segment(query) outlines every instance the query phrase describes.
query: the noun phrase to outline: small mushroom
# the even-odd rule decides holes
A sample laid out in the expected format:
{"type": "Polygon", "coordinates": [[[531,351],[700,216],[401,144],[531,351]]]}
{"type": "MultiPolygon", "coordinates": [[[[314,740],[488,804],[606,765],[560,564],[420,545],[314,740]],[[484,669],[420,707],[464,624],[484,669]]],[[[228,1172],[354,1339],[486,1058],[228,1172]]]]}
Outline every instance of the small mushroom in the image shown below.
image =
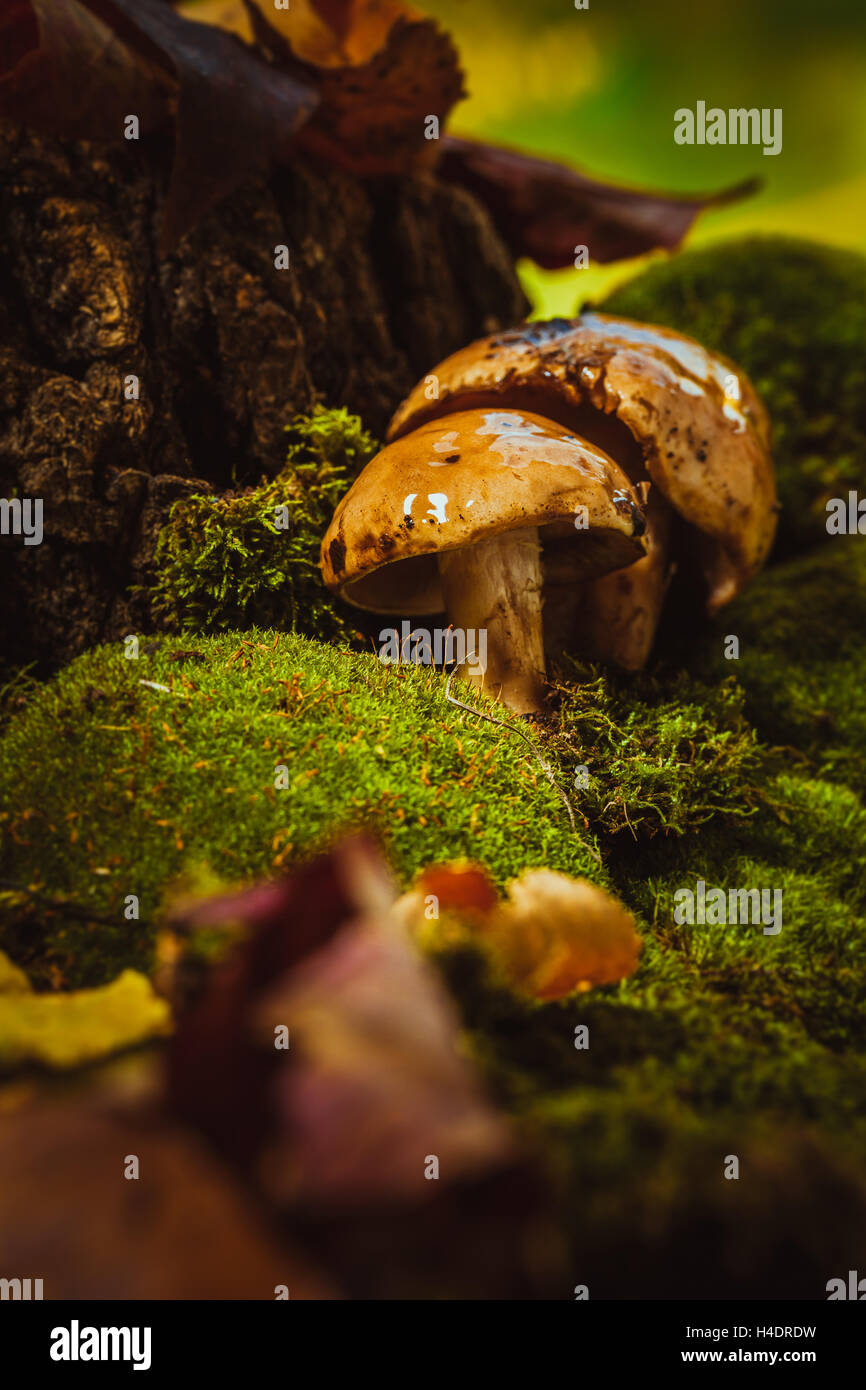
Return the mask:
{"type": "Polygon", "coordinates": [[[766,560],[774,535],[777,507],[767,416],[748,379],[735,365],[675,331],[587,312],[573,321],[561,320],[525,325],[474,343],[443,361],[412,393],[394,415],[388,438],[398,440],[424,423],[471,408],[532,410],[596,444],[617,460],[633,484],[650,483],[647,554],[631,568],[597,579],[585,590],[574,635],[592,655],[632,668],[643,665],[649,653],[669,578],[672,511],[686,522],[708,587],[707,608],[711,615],[732,599],[766,560]],[[430,375],[437,381],[438,397],[429,400],[430,375]]]}
{"type": "Polygon", "coordinates": [[[321,546],[324,582],[351,603],[373,612],[415,615],[445,611],[451,625],[464,633],[486,631],[486,672],[481,675],[468,659],[463,672],[521,713],[539,709],[545,676],[545,627],[562,628],[584,583],[634,562],[645,552],[643,507],[624,472],[604,451],[550,420],[525,411],[483,408],[451,413],[446,420],[423,423],[382,450],[368,464],[339,505],[321,546]]]}

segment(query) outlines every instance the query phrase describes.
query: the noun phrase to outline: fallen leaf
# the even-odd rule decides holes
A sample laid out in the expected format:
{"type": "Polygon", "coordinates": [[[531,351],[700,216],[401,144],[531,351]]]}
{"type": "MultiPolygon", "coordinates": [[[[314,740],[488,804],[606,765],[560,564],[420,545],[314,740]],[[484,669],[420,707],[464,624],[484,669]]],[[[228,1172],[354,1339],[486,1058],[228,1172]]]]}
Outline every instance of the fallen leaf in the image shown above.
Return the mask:
{"type": "Polygon", "coordinates": [[[24,1063],[37,1063],[58,1069],[66,1069],[86,1064],[154,1037],[164,1036],[170,1029],[169,1009],[165,1001],[157,997],[146,977],[127,969],[113,983],[100,988],[69,993],[34,993],[19,987],[0,992],[0,1064],[4,1069],[24,1063]]]}
{"type": "Polygon", "coordinates": [[[24,972],[13,963],[6,954],[0,951],[0,996],[27,994],[31,993],[31,987],[28,979],[24,972]]]}
{"type": "Polygon", "coordinates": [[[259,1210],[197,1136],[170,1124],[156,1111],[120,1104],[97,1089],[71,1100],[38,1100],[0,1119],[0,1224],[4,1273],[36,1274],[42,1279],[44,1299],[274,1300],[277,1285],[287,1285],[291,1300],[336,1298],[334,1287],[285,1239],[279,1242],[259,1210]],[[131,1157],[138,1159],[138,1176],[130,1180],[124,1175],[131,1157]]]}
{"type": "Polygon", "coordinates": [[[159,63],[130,48],[105,21],[90,11],[83,0],[0,0],[0,113],[49,133],[72,139],[121,140],[125,115],[138,114],[142,131],[151,131],[166,121],[171,113],[175,84],[159,63]],[[99,73],[99,81],[81,80],[88,67],[99,73]]]}
{"type": "Polygon", "coordinates": [[[273,1094],[280,1128],[266,1146],[258,1167],[262,1188],[277,1205],[320,1204],[357,1207],[373,1201],[423,1201],[443,1187],[492,1171],[515,1158],[515,1144],[509,1127],[484,1096],[474,1072],[459,1051],[459,1024],[453,1005],[433,971],[403,937],[384,931],[380,922],[365,922],[346,929],[268,993],[254,1011],[254,1024],[262,1046],[272,1046],[277,1026],[287,1026],[295,1060],[275,1074],[273,1094]],[[437,1185],[425,1173],[426,1155],[435,1158],[437,1185]]]}
{"type": "Polygon", "coordinates": [[[488,912],[496,906],[498,899],[495,888],[486,872],[481,866],[468,862],[453,862],[448,864],[431,866],[423,870],[416,883],[415,890],[425,898],[430,895],[435,896],[437,909],[445,909],[464,912],[488,912]]]}
{"type": "Polygon", "coordinates": [[[509,883],[507,899],[501,901],[483,867],[469,864],[446,864],[425,870],[411,889],[394,904],[393,917],[424,949],[435,952],[469,945],[481,949],[514,990],[538,1000],[559,998],[576,991],[619,981],[635,971],[642,943],[631,915],[612,895],[588,881],[547,870],[532,870],[509,883]],[[436,915],[427,915],[428,894],[437,896],[436,915]]]}
{"type": "Polygon", "coordinates": [[[137,114],[143,134],[174,124],[174,159],[162,220],[159,248],[164,255],[194,223],[251,175],[287,158],[294,147],[362,176],[402,173],[437,160],[439,175],[470,189],[487,207],[514,256],[530,256],[546,269],[573,265],[576,245],[586,245],[593,259],[602,262],[678,245],[700,210],[752,192],[754,181],[708,197],[681,197],[607,186],[552,161],[441,134],[441,127],[465,89],[458,58],[449,35],[399,0],[295,0],[287,11],[244,0],[172,7],[161,0],[0,0],[0,112],[61,137],[121,142],[125,117],[137,114]],[[441,138],[429,138],[429,116],[438,118],[441,138]]]}
{"type": "Polygon", "coordinates": [[[502,147],[446,135],[442,140],[437,175],[467,188],[487,207],[498,230],[515,258],[528,257],[547,270],[574,266],[576,247],[586,245],[591,260],[604,263],[645,253],[656,248],[676,249],[700,211],[743,198],[756,191],[761,181],[752,179],[715,194],[679,196],[612,186],[590,178],[562,164],[502,147]]]}
{"type": "Polygon", "coordinates": [[[459,59],[452,40],[434,22],[397,3],[376,4],[370,0],[316,7],[327,11],[339,29],[321,30],[314,44],[303,13],[262,10],[251,0],[244,0],[256,40],[283,71],[302,70],[317,81],[322,101],[299,136],[300,147],[359,176],[406,172],[419,162],[434,160],[439,142],[424,135],[427,116],[436,116],[442,126],[455,103],[465,94],[459,59]]]}
{"type": "Polygon", "coordinates": [[[170,1051],[169,1092],[175,1113],[202,1129],[222,1151],[258,1172],[263,1190],[278,1205],[313,1199],[360,1203],[379,1196],[394,1200],[428,1197],[432,1189],[424,1176],[424,1154],[438,1154],[446,1184],[510,1159],[514,1147],[506,1124],[487,1103],[459,1048],[459,1025],[450,999],[433,971],[391,917],[396,890],[374,845],[353,837],[283,879],[228,899],[224,896],[186,912],[186,929],[212,928],[220,918],[245,919],[250,932],[231,958],[217,966],[202,998],[179,1023],[170,1051]],[[288,1028],[289,1048],[275,1047],[276,1029],[288,1028]]]}
{"type": "Polygon", "coordinates": [[[535,999],[557,999],[577,990],[616,982],[635,972],[642,944],[633,919],[621,903],[603,889],[583,879],[573,879],[550,870],[537,870],[526,873],[508,885],[508,899],[487,918],[486,932],[517,987],[535,999]]]}
{"type": "MultiPolygon", "coordinates": [[[[564,1276],[562,1243],[552,1214],[549,1176],[516,1141],[510,1122],[485,1097],[475,1070],[462,1053],[460,1022],[436,971],[422,959],[392,913],[395,890],[379,853],[364,840],[349,839],[277,883],[250,891],[245,904],[259,924],[236,949],[234,959],[217,966],[198,1002],[182,1017],[170,1050],[168,1093],[174,1114],[202,1129],[220,1152],[232,1159],[272,1213],[273,1226],[293,1242],[298,1238],[346,1294],[363,1298],[538,1297],[560,1288],[564,1276]]],[[[227,909],[235,921],[243,899],[223,899],[187,913],[186,930],[210,929],[227,909]]]]}
{"type": "Polygon", "coordinates": [[[252,1163],[275,1121],[270,1089],[273,1073],[287,1055],[256,1043],[249,1030],[253,1011],[265,992],[310,954],[326,945],[341,927],[361,916],[386,912],[395,892],[376,848],[363,838],[353,838],[289,874],[233,894],[220,894],[183,907],[169,924],[176,931],[191,933],[212,930],[226,923],[236,924],[246,935],[231,955],[214,969],[203,990],[180,1021],[170,1049],[167,1083],[168,1102],[174,1112],[194,1124],[237,1163],[252,1163]]]}
{"type": "Polygon", "coordinates": [[[0,111],[63,138],[86,138],[107,142],[122,141],[124,116],[135,113],[146,132],[174,114],[174,158],[161,229],[161,249],[165,252],[201,217],[233,189],[273,160],[287,157],[295,133],[320,100],[314,84],[301,73],[280,72],[263,62],[236,37],[210,25],[188,21],[161,0],[23,0],[0,0],[0,30],[11,34],[0,72],[0,111]]]}

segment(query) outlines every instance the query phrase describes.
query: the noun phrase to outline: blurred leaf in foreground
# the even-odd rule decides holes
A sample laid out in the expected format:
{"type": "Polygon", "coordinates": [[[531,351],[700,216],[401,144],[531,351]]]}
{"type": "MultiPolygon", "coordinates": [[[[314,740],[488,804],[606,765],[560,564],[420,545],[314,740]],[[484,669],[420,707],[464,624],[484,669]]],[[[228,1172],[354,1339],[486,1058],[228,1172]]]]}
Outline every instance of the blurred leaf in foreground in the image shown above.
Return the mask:
{"type": "Polygon", "coordinates": [[[170,1031],[169,1006],[155,994],[151,985],[143,975],[128,969],[110,984],[100,988],[69,993],[32,993],[24,975],[0,952],[0,1067],[7,1068],[26,1063],[36,1063],[60,1070],[83,1065],[170,1031]]]}

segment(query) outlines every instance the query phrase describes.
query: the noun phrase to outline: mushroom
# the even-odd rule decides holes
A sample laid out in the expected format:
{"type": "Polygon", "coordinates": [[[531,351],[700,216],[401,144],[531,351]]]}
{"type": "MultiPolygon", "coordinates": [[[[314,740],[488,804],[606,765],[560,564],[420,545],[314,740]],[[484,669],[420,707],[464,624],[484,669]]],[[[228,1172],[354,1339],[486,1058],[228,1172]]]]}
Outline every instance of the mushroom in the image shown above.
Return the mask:
{"type": "Polygon", "coordinates": [[[616,459],[633,484],[649,484],[647,555],[629,567],[587,584],[572,637],[589,655],[635,669],[643,665],[650,651],[670,573],[672,512],[684,520],[707,584],[707,610],[711,615],[734,597],[765,560],[774,538],[777,506],[767,415],[746,376],[733,364],[675,331],[587,312],[576,319],[528,324],[474,343],[446,359],[414,389],[395,415],[387,437],[397,441],[423,424],[471,408],[506,408],[536,412],[594,443],[616,459]],[[437,398],[429,399],[431,375],[437,383],[437,398]]]}
{"type": "Polygon", "coordinates": [[[563,628],[583,583],[632,563],[645,553],[643,506],[623,470],[599,448],[557,424],[534,413],[494,407],[460,411],[419,425],[386,447],[370,461],[337,508],[321,546],[324,582],[352,604],[373,612],[415,615],[445,611],[451,625],[463,634],[486,632],[486,672],[468,660],[462,671],[521,714],[539,709],[545,679],[545,627],[563,628]]]}

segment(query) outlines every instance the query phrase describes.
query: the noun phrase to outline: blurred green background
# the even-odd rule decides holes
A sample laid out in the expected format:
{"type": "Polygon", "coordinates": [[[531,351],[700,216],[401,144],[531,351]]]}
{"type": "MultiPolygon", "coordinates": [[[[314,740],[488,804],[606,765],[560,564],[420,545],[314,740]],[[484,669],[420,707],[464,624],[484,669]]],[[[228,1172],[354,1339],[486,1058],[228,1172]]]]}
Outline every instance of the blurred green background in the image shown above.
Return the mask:
{"type": "MultiPolygon", "coordinates": [[[[469,98],[457,108],[450,123],[453,133],[489,139],[560,159],[603,179],[672,192],[711,192],[756,174],[764,180],[763,191],[744,202],[702,215],[688,238],[690,246],[748,231],[784,232],[866,249],[866,0],[723,0],[711,5],[695,0],[589,0],[589,10],[576,11],[572,0],[415,0],[419,8],[438,19],[454,35],[466,70],[469,98]],[[678,146],[673,141],[674,111],[702,99],[710,106],[783,108],[783,152],[765,157],[759,146],[678,146]]],[[[573,313],[578,303],[631,276],[644,259],[609,266],[546,273],[525,262],[520,273],[538,316],[573,313]]]]}

